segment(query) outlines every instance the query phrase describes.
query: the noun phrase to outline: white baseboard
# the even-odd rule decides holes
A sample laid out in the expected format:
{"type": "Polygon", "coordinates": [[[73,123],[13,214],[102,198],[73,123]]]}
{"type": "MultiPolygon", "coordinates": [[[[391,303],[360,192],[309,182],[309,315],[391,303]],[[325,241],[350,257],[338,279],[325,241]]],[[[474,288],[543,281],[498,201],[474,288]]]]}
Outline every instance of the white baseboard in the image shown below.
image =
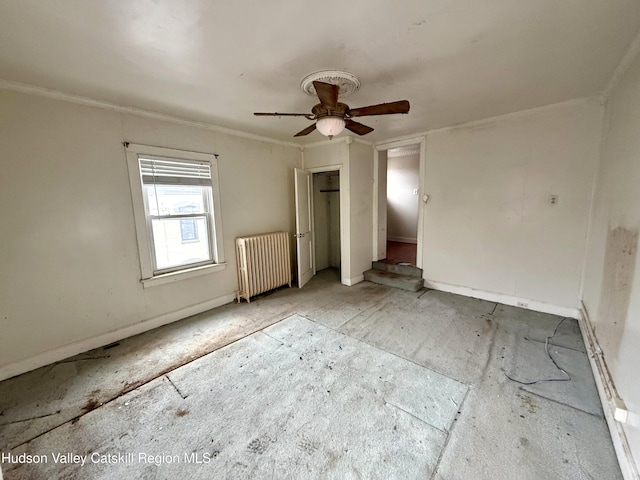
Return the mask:
{"type": "Polygon", "coordinates": [[[388,241],[392,241],[396,242],[405,243],[417,244],[417,238],[403,237],[398,237],[388,236],[387,239],[388,241]]]}
{"type": "Polygon", "coordinates": [[[343,284],[348,286],[352,286],[363,281],[364,281],[364,274],[354,277],[346,279],[342,282],[343,284]]]}
{"type": "Polygon", "coordinates": [[[609,375],[603,352],[599,345],[585,305],[581,302],[580,316],[579,321],[584,343],[587,349],[589,361],[591,366],[600,399],[613,444],[623,476],[625,480],[639,480],[640,476],[636,465],[624,430],[621,424],[614,419],[614,412],[611,402],[612,392],[616,392],[615,386],[609,375]]]}
{"type": "Polygon", "coordinates": [[[579,317],[579,312],[578,308],[566,307],[514,296],[481,290],[432,281],[425,279],[425,287],[433,289],[480,299],[503,304],[522,308],[540,312],[578,319],[579,317]]]}
{"type": "Polygon", "coordinates": [[[172,312],[125,327],[49,350],[39,354],[0,367],[0,381],[41,367],[70,357],[144,332],[226,304],[232,302],[236,297],[234,292],[202,303],[172,312]]]}

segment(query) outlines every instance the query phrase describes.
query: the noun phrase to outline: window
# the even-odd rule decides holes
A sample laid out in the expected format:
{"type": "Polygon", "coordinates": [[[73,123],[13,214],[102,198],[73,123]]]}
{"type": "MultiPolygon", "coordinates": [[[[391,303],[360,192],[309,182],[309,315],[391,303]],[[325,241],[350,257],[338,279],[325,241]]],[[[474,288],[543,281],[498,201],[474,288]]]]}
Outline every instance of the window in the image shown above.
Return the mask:
{"type": "Polygon", "coordinates": [[[143,284],[163,283],[187,276],[206,273],[216,268],[223,268],[222,240],[219,207],[219,197],[216,159],[214,155],[129,144],[126,149],[132,190],[143,284]]]}

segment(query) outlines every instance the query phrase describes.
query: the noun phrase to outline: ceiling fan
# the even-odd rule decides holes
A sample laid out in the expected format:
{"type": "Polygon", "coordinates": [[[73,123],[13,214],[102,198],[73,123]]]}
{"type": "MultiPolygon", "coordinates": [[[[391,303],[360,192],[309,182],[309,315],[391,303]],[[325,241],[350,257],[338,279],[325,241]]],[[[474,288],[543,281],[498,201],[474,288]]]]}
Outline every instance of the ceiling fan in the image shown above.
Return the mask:
{"type": "Polygon", "coordinates": [[[359,135],[365,135],[373,131],[374,129],[351,119],[355,117],[392,114],[405,114],[409,112],[410,106],[409,102],[405,100],[368,106],[352,109],[346,104],[338,102],[339,86],[321,81],[312,81],[313,85],[320,102],[312,108],[312,114],[298,113],[253,113],[257,116],[301,116],[316,122],[297,133],[295,137],[307,135],[317,129],[322,134],[330,138],[342,132],[344,128],[359,135]]]}

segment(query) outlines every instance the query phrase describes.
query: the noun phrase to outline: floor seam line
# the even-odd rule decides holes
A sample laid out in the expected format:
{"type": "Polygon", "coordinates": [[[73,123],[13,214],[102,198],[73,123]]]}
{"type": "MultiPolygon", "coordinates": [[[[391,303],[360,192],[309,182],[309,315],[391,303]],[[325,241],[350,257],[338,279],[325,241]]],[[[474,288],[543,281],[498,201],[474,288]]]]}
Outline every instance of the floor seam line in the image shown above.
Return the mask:
{"type": "Polygon", "coordinates": [[[197,360],[250,336],[280,322],[298,313],[294,312],[269,325],[245,335],[233,341],[219,347],[209,352],[194,358],[191,358],[187,361],[181,364],[162,371],[157,375],[142,383],[130,389],[119,392],[117,395],[103,402],[97,407],[91,410],[84,412],[53,427],[37,435],[14,446],[10,446],[8,450],[13,450],[31,442],[69,423],[77,422],[82,417],[93,411],[106,405],[129,393],[162,377],[197,360]]]}
{"type": "Polygon", "coordinates": [[[386,400],[385,399],[385,404],[389,405],[399,410],[421,422],[433,428],[446,435],[448,435],[449,432],[438,427],[421,418],[397,405],[394,404],[386,400]]]}
{"type": "Polygon", "coordinates": [[[184,401],[188,396],[188,395],[185,396],[176,385],[170,378],[167,373],[164,376],[176,391],[184,401]]]}
{"type": "MultiPolygon", "coordinates": [[[[548,341],[548,345],[551,346],[557,347],[569,350],[586,355],[588,354],[584,351],[580,350],[574,348],[556,344],[549,342],[548,341]]],[[[546,342],[542,340],[533,339],[528,337],[524,337],[524,339],[530,341],[543,344],[546,342]]]]}
{"type": "Polygon", "coordinates": [[[561,401],[546,397],[543,395],[530,390],[526,390],[525,388],[519,387],[521,391],[534,395],[539,398],[550,401],[555,403],[572,409],[580,412],[594,417],[600,419],[604,420],[604,417],[582,409],[566,403],[561,402],[561,401]]]}
{"type": "MultiPolygon", "coordinates": [[[[280,345],[284,345],[284,342],[283,342],[279,339],[269,334],[263,330],[259,332],[270,338],[280,343],[280,345]]],[[[268,328],[267,326],[266,328],[268,328]]]]}
{"type": "Polygon", "coordinates": [[[345,333],[323,324],[311,318],[303,317],[312,322],[323,327],[345,336],[351,339],[362,343],[393,356],[417,366],[428,370],[442,376],[466,386],[470,388],[471,384],[465,382],[457,379],[447,374],[441,372],[429,366],[422,365],[411,359],[403,357],[393,352],[388,351],[378,346],[358,338],[345,333]]]}
{"type": "Polygon", "coordinates": [[[471,388],[469,387],[465,393],[465,394],[457,409],[457,413],[456,414],[449,430],[444,444],[442,447],[432,474],[429,480],[433,480],[437,474],[439,469],[441,465],[442,460],[451,438],[456,429],[457,420],[462,411],[462,409],[470,392],[471,388]]]}
{"type": "MultiPolygon", "coordinates": [[[[343,327],[350,322],[360,315],[365,312],[367,312],[374,308],[375,307],[370,307],[370,308],[363,311],[359,312],[351,317],[347,320],[335,328],[335,331],[339,331],[339,329],[343,327]]],[[[365,319],[371,318],[372,315],[377,312],[381,310],[386,304],[378,306],[376,304],[377,309],[376,307],[365,319]]]]}
{"type": "Polygon", "coordinates": [[[52,413],[35,416],[29,418],[16,420],[15,421],[11,421],[7,423],[0,424],[0,427],[4,427],[18,423],[21,423],[30,421],[38,419],[45,418],[56,415],[62,412],[59,410],[57,411],[52,413]]]}

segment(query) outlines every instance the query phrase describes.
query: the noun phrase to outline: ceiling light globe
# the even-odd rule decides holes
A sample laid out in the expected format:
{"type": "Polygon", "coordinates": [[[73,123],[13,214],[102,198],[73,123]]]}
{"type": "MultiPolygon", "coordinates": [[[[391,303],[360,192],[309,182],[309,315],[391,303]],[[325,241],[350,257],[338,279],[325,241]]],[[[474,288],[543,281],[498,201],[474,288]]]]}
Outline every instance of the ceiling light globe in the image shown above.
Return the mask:
{"type": "Polygon", "coordinates": [[[317,120],[316,125],[317,130],[323,135],[330,138],[341,133],[345,127],[345,121],[342,117],[327,116],[321,118],[317,120]]]}

